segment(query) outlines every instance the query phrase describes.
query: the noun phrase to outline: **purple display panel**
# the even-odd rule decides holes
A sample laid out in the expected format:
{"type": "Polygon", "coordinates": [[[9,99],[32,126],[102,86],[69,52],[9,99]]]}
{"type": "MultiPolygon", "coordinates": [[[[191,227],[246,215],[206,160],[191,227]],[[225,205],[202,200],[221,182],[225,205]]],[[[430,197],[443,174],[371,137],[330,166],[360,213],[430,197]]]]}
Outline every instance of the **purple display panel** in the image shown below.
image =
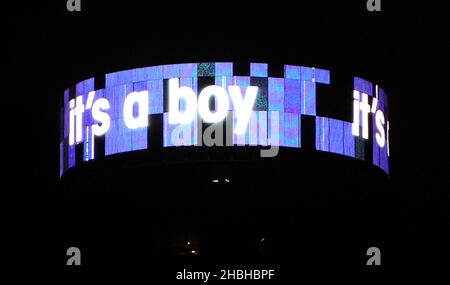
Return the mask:
{"type": "Polygon", "coordinates": [[[284,111],[287,113],[295,113],[300,114],[301,110],[301,92],[302,94],[301,82],[300,80],[292,79],[285,79],[285,90],[284,107],[284,111]]]}
{"type": "Polygon", "coordinates": [[[111,73],[105,75],[105,88],[111,87],[138,82],[147,81],[151,80],[162,79],[164,74],[163,66],[153,66],[151,67],[146,67],[134,69],[127,70],[111,73]]]}
{"type": "Polygon", "coordinates": [[[315,70],[314,68],[301,66],[300,68],[301,72],[301,78],[304,82],[305,81],[315,82],[315,70]]]}
{"type": "Polygon", "coordinates": [[[312,82],[306,81],[302,81],[303,93],[302,91],[303,97],[302,95],[301,110],[301,114],[315,116],[316,114],[316,84],[312,82]]]}
{"type": "Polygon", "coordinates": [[[147,68],[143,67],[145,68],[137,68],[132,70],[132,82],[140,82],[147,81],[148,79],[147,68]]]}
{"type": "Polygon", "coordinates": [[[64,142],[62,142],[64,141],[60,142],[59,148],[60,152],[60,158],[59,156],[60,162],[59,160],[60,164],[59,164],[60,166],[60,171],[59,173],[60,177],[62,176],[65,170],[64,163],[64,142]]]}
{"type": "Polygon", "coordinates": [[[107,74],[105,80],[105,87],[109,87],[127,84],[132,82],[133,80],[133,70],[123,70],[125,71],[114,72],[116,73],[107,74]]]}
{"type": "Polygon", "coordinates": [[[157,80],[151,80],[147,81],[147,86],[149,94],[149,114],[162,114],[163,112],[164,103],[163,98],[163,81],[164,80],[161,79],[157,80]]]}
{"type": "MultiPolygon", "coordinates": [[[[387,127],[385,127],[386,142],[384,147],[380,150],[380,167],[386,171],[386,173],[389,173],[389,161],[388,144],[389,146],[387,127]]],[[[388,105],[387,96],[385,92],[382,88],[379,88],[379,100],[383,107],[383,111],[385,115],[385,122],[385,126],[387,126],[388,121],[386,118],[388,118],[388,105]]]]}
{"type": "Polygon", "coordinates": [[[249,142],[249,132],[248,125],[246,131],[246,132],[242,134],[238,134],[234,133],[234,127],[235,129],[237,119],[235,110],[232,113],[233,119],[232,123],[233,129],[233,143],[234,145],[243,146],[248,144],[249,142]]]}
{"type": "MultiPolygon", "coordinates": [[[[215,85],[219,86],[223,88],[228,91],[228,86],[233,85],[234,85],[234,78],[231,76],[215,76],[215,85]]],[[[234,110],[233,109],[233,105],[230,99],[229,110],[230,111],[234,110]]],[[[216,111],[217,109],[217,101],[215,101],[216,105],[216,111]]],[[[244,96],[243,93],[242,95],[244,96]]]]}
{"type": "Polygon", "coordinates": [[[316,143],[315,141],[316,150],[328,152],[330,151],[329,142],[329,118],[321,117],[316,117],[316,143]]]}
{"type": "MultiPolygon", "coordinates": [[[[268,77],[268,65],[263,63],[250,63],[250,76],[233,76],[233,62],[219,62],[215,63],[190,63],[138,68],[111,73],[105,76],[104,97],[111,103],[108,112],[112,124],[105,136],[105,155],[147,148],[147,128],[132,130],[126,127],[123,118],[123,106],[125,98],[131,91],[149,91],[149,114],[163,114],[164,86],[163,78],[180,78],[180,86],[188,86],[198,93],[197,76],[215,77],[215,84],[227,90],[229,85],[239,85],[243,97],[249,84],[261,86],[255,77],[268,77]]],[[[316,116],[316,84],[330,84],[330,72],[327,70],[301,66],[284,65],[285,78],[268,78],[262,86],[267,86],[267,97],[265,103],[252,112],[245,134],[239,135],[230,133],[229,140],[238,145],[276,145],[290,147],[301,147],[301,114],[312,116],[316,116]]],[[[323,117],[316,117],[316,149],[358,158],[365,159],[365,141],[352,135],[352,123],[323,117]]],[[[83,161],[95,158],[94,139],[91,126],[96,123],[93,119],[90,109],[87,105],[88,93],[94,90],[94,78],[76,83],[74,96],[83,96],[83,103],[86,107],[82,120],[82,129],[83,161]]],[[[167,124],[167,114],[163,115],[164,146],[185,145],[199,145],[202,133],[198,132],[201,121],[197,119],[189,125],[181,126],[167,124]]],[[[60,173],[75,165],[75,146],[69,146],[69,88],[64,93],[60,142],[60,173]]],[[[369,81],[354,77],[354,90],[379,98],[378,107],[385,115],[385,124],[388,122],[386,94],[381,89],[377,93],[369,81]]],[[[388,173],[388,146],[379,147],[376,140],[376,123],[373,119],[373,133],[370,137],[373,141],[373,163],[388,173]]],[[[228,122],[234,126],[235,113],[230,114],[228,122]]],[[[185,102],[181,99],[180,110],[185,110],[185,102]]],[[[97,90],[94,102],[103,91],[97,90]]],[[[387,138],[386,124],[384,132],[387,138]]],[[[232,103],[229,111],[233,110],[232,103]]]]}
{"type": "Polygon", "coordinates": [[[125,97],[126,95],[126,91],[132,92],[133,85],[120,85],[119,86],[115,86],[106,88],[104,90],[104,95],[105,97],[110,103],[109,115],[112,121],[122,117],[123,106],[125,97]]]}
{"type": "Polygon", "coordinates": [[[94,78],[91,78],[80,82],[76,84],[75,89],[75,96],[84,95],[90,92],[91,91],[95,90],[94,78]]]}
{"type": "Polygon", "coordinates": [[[147,76],[146,80],[156,80],[163,79],[163,66],[153,66],[151,67],[147,67],[146,70],[146,76],[147,76]]]}
{"type": "MultiPolygon", "coordinates": [[[[83,137],[83,161],[87,161],[91,159],[93,159],[92,152],[92,147],[93,135],[91,129],[91,127],[94,122],[92,117],[91,108],[88,103],[89,100],[88,95],[84,95],[85,101],[85,106],[86,110],[83,114],[83,132],[84,130],[83,137]]],[[[90,99],[95,100],[97,96],[93,96],[95,97],[90,99]]]]}
{"type": "Polygon", "coordinates": [[[70,168],[74,166],[75,166],[75,144],[71,146],[69,144],[68,149],[68,168],[70,168]]]}
{"type": "Polygon", "coordinates": [[[361,93],[365,93],[369,95],[369,96],[373,96],[373,85],[372,83],[368,81],[358,77],[354,77],[354,89],[361,92],[361,93]]]}
{"type": "Polygon", "coordinates": [[[301,67],[299,66],[285,65],[284,68],[284,74],[285,79],[296,79],[300,80],[301,78],[301,67]]]}
{"type": "Polygon", "coordinates": [[[301,126],[300,121],[300,115],[296,113],[284,113],[284,120],[283,124],[284,128],[284,135],[283,142],[282,146],[299,148],[301,146],[300,135],[301,134],[300,127],[301,126]]]}
{"type": "Polygon", "coordinates": [[[268,75],[268,65],[264,63],[251,63],[250,66],[250,76],[255,77],[267,77],[268,75]]]}
{"type": "Polygon", "coordinates": [[[185,64],[180,64],[179,67],[179,76],[182,77],[196,77],[197,75],[197,64],[195,63],[187,63],[185,64]]]}
{"type": "Polygon", "coordinates": [[[169,124],[168,113],[167,112],[163,114],[163,147],[190,146],[197,145],[197,136],[198,138],[197,130],[197,126],[198,122],[195,118],[191,123],[183,125],[173,124],[169,124]]]}
{"type": "Polygon", "coordinates": [[[148,90],[148,82],[146,81],[141,81],[137,82],[134,82],[133,85],[133,90],[139,92],[139,91],[143,91],[148,90]]]}
{"type": "Polygon", "coordinates": [[[248,137],[249,139],[248,144],[254,146],[258,145],[258,116],[257,111],[252,111],[251,114],[247,128],[248,137]]]}
{"type": "Polygon", "coordinates": [[[330,84],[330,71],[322,69],[316,69],[318,68],[314,69],[314,82],[318,83],[329,84],[330,84]]]}
{"type": "Polygon", "coordinates": [[[180,65],[178,64],[173,64],[169,65],[164,65],[163,68],[163,78],[165,79],[172,78],[176,78],[180,77],[180,65]]]}
{"type": "Polygon", "coordinates": [[[283,146],[284,144],[284,113],[282,112],[275,111],[271,111],[268,115],[268,125],[269,129],[268,133],[269,145],[276,146],[283,146]]]}
{"type": "Polygon", "coordinates": [[[344,149],[344,153],[342,153],[346,156],[353,157],[354,159],[355,155],[355,138],[352,133],[352,123],[347,122],[343,122],[343,129],[344,149]]]}
{"type": "MultiPolygon", "coordinates": [[[[193,90],[195,94],[197,94],[198,82],[197,77],[184,77],[180,78],[180,83],[179,81],[180,87],[185,86],[190,88],[193,90]]],[[[180,100],[179,106],[179,110],[181,111],[185,111],[186,105],[186,104],[185,100],[180,100]]]]}
{"type": "Polygon", "coordinates": [[[93,135],[90,126],[86,126],[84,129],[84,133],[83,150],[83,161],[87,161],[92,159],[94,158],[92,155],[92,149],[93,135]]]}
{"type": "Polygon", "coordinates": [[[244,97],[246,93],[247,87],[251,86],[250,85],[250,77],[248,76],[234,76],[233,79],[233,85],[236,85],[240,87],[241,95],[242,96],[244,97]]]}
{"type": "Polygon", "coordinates": [[[269,76],[268,81],[268,111],[273,111],[284,112],[284,89],[285,83],[283,78],[270,78],[269,76]]]}
{"type": "Polygon", "coordinates": [[[340,120],[332,119],[330,117],[329,122],[329,151],[335,153],[343,155],[344,153],[344,122],[340,120]]]}
{"type": "Polygon", "coordinates": [[[233,75],[233,63],[229,62],[216,62],[215,65],[215,76],[223,76],[232,77],[233,75]]]}
{"type": "Polygon", "coordinates": [[[132,83],[127,85],[121,85],[103,89],[105,98],[109,100],[110,104],[110,108],[109,112],[111,120],[111,125],[109,131],[105,135],[105,155],[109,155],[133,150],[132,149],[131,132],[125,125],[123,118],[123,108],[125,99],[128,94],[133,91],[133,87],[132,83]]]}
{"type": "Polygon", "coordinates": [[[64,138],[68,138],[69,134],[69,89],[66,89],[64,93],[64,102],[63,109],[64,107],[63,113],[64,111],[63,120],[64,120],[63,127],[64,128],[63,133],[64,131],[63,136],[64,138]]]}
{"type": "Polygon", "coordinates": [[[131,147],[133,151],[136,150],[140,150],[147,149],[147,140],[148,142],[147,136],[148,134],[147,127],[142,127],[144,128],[139,128],[132,130],[131,131],[131,147]]]}
{"type": "MultiPolygon", "coordinates": [[[[233,131],[232,142],[235,145],[252,145],[250,146],[262,145],[264,146],[268,144],[268,130],[267,121],[268,119],[266,111],[252,111],[247,128],[246,132],[243,134],[235,134],[233,131]]],[[[232,125],[234,129],[236,122],[236,113],[232,111],[232,115],[233,121],[232,125]]]]}
{"type": "Polygon", "coordinates": [[[268,112],[266,111],[259,111],[257,112],[258,118],[258,145],[265,146],[269,145],[268,144],[268,112]]]}
{"type": "Polygon", "coordinates": [[[354,157],[354,138],[351,132],[351,123],[335,119],[328,118],[324,117],[316,117],[316,150],[334,153],[354,157]]]}
{"type": "Polygon", "coordinates": [[[377,142],[376,137],[378,130],[376,124],[376,119],[373,120],[373,131],[372,135],[373,139],[373,163],[383,169],[387,173],[389,173],[388,154],[387,126],[387,122],[386,117],[388,108],[387,107],[387,97],[383,89],[376,87],[378,92],[376,92],[378,103],[377,110],[381,110],[385,116],[384,135],[385,133],[385,143],[383,147],[380,147],[377,142]]]}

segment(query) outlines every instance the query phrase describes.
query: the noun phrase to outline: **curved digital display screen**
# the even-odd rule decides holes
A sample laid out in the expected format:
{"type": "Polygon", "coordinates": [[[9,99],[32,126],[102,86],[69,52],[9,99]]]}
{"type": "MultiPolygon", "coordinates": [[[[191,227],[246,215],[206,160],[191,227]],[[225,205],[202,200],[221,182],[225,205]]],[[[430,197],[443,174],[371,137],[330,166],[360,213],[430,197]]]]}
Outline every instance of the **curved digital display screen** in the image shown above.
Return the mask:
{"type": "Polygon", "coordinates": [[[162,65],[133,69],[106,74],[103,88],[96,89],[95,78],[87,79],[66,90],[61,101],[60,158],[60,175],[77,164],[104,156],[156,147],[166,147],[211,145],[242,146],[261,146],[269,149],[281,147],[302,148],[302,143],[305,139],[314,140],[316,151],[329,152],[370,162],[389,173],[389,124],[387,96],[383,89],[362,78],[354,77],[352,90],[345,94],[340,94],[352,112],[347,120],[318,112],[319,96],[334,96],[329,94],[320,94],[321,87],[334,85],[333,75],[327,70],[304,66],[284,65],[284,77],[269,77],[269,65],[264,63],[251,63],[248,74],[237,74],[231,62],[215,62],[162,65]],[[311,138],[302,137],[302,120],[314,121],[315,137],[311,138]],[[156,132],[162,132],[161,142],[155,143],[152,139],[156,132]],[[160,124],[156,126],[154,122],[159,120],[160,124]],[[216,135],[211,136],[212,129],[216,135]]]}

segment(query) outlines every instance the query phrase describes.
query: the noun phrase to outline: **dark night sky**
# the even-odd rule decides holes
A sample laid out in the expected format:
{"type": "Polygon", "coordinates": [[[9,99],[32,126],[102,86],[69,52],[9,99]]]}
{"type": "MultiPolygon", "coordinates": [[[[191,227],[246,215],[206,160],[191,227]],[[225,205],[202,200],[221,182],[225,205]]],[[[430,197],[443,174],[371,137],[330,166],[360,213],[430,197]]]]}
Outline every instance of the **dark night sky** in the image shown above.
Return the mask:
{"type": "Polygon", "coordinates": [[[362,77],[381,84],[389,95],[391,120],[391,196],[387,196],[398,208],[396,219],[418,220],[420,237],[414,241],[422,252],[434,240],[433,236],[447,234],[444,229],[450,227],[448,183],[449,131],[448,90],[449,6],[442,1],[431,3],[424,1],[419,5],[382,0],[382,13],[368,13],[364,1],[274,1],[269,4],[259,1],[245,4],[241,1],[220,3],[213,1],[193,5],[187,1],[173,1],[162,5],[137,3],[137,1],[94,1],[82,1],[82,13],[68,13],[64,1],[38,1],[33,4],[24,3],[9,10],[6,35],[7,53],[5,59],[11,62],[11,69],[7,71],[7,87],[2,105],[3,124],[7,129],[2,137],[7,155],[3,173],[9,182],[2,185],[2,209],[6,227],[6,240],[2,245],[11,256],[6,262],[23,262],[31,247],[42,253],[54,243],[59,243],[57,227],[64,223],[63,212],[70,211],[71,205],[61,205],[61,196],[58,192],[58,104],[65,88],[84,79],[123,69],[178,62],[227,61],[261,62],[295,64],[319,67],[362,77]]]}

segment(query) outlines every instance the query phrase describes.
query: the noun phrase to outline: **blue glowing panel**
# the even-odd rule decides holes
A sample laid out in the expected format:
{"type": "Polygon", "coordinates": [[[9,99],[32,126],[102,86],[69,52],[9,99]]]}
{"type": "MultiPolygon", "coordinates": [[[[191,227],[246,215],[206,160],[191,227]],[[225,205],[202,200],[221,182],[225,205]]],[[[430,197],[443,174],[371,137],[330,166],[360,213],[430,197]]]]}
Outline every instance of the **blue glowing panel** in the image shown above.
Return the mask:
{"type": "Polygon", "coordinates": [[[233,78],[234,84],[232,85],[236,85],[240,87],[241,95],[243,97],[245,96],[246,92],[248,86],[250,86],[250,77],[248,76],[234,76],[233,78]]]}
{"type": "Polygon", "coordinates": [[[74,166],[75,166],[75,144],[73,145],[68,147],[68,168],[70,168],[74,166]]]}
{"type": "Polygon", "coordinates": [[[163,79],[163,66],[153,66],[151,67],[146,67],[146,72],[147,80],[152,80],[163,79]]]}
{"type": "MultiPolygon", "coordinates": [[[[193,91],[194,89],[195,94],[197,94],[197,78],[189,77],[184,77],[180,78],[180,87],[183,86],[185,86],[191,88],[193,91]]],[[[184,100],[180,100],[179,106],[179,110],[183,112],[185,111],[186,105],[186,101],[184,100]]]]}
{"type": "Polygon", "coordinates": [[[344,153],[342,153],[346,156],[353,157],[354,159],[355,155],[355,138],[352,133],[352,123],[347,122],[343,122],[343,129],[344,149],[344,153]]]}
{"type": "Polygon", "coordinates": [[[84,81],[80,81],[82,82],[77,83],[75,87],[75,96],[79,96],[80,95],[85,94],[84,89],[84,81]]]}
{"type": "Polygon", "coordinates": [[[76,96],[87,94],[89,92],[95,90],[94,83],[94,78],[91,78],[80,82],[76,84],[75,91],[76,96]]]}
{"type": "Polygon", "coordinates": [[[64,98],[63,103],[65,104],[69,102],[70,92],[69,90],[71,89],[66,89],[64,92],[64,98]]]}
{"type": "Polygon", "coordinates": [[[133,76],[133,70],[126,70],[124,71],[116,72],[113,77],[113,81],[111,86],[114,86],[128,84],[132,82],[133,76]]]}
{"type": "Polygon", "coordinates": [[[162,79],[158,79],[160,80],[153,80],[147,81],[148,95],[148,105],[149,103],[148,109],[148,113],[151,114],[162,114],[164,109],[164,91],[163,93],[164,84],[162,79]]]}
{"type": "Polygon", "coordinates": [[[265,146],[269,145],[268,144],[268,112],[266,111],[258,111],[258,145],[265,146]]]}
{"type": "Polygon", "coordinates": [[[317,83],[330,84],[330,71],[322,69],[315,69],[314,76],[315,80],[313,80],[317,83]]]}
{"type": "Polygon", "coordinates": [[[147,81],[148,79],[147,68],[143,67],[145,68],[137,68],[132,70],[132,82],[136,82],[147,81]]]}
{"type": "MultiPolygon", "coordinates": [[[[93,154],[92,150],[93,144],[93,138],[92,129],[90,126],[95,123],[93,118],[92,117],[92,113],[89,111],[85,111],[83,114],[83,145],[84,143],[83,150],[83,161],[87,161],[93,159],[93,154]]],[[[96,100],[97,96],[95,96],[96,100]]]]}
{"type": "Polygon", "coordinates": [[[163,77],[164,79],[171,78],[176,78],[180,76],[180,65],[178,64],[173,64],[169,65],[164,65],[163,68],[163,77]]]}
{"type": "Polygon", "coordinates": [[[213,63],[198,63],[197,70],[197,75],[200,77],[210,77],[215,76],[215,64],[213,63]]]}
{"type": "Polygon", "coordinates": [[[264,63],[251,63],[250,66],[250,76],[255,77],[267,77],[268,75],[268,65],[264,63]]]}
{"type": "MultiPolygon", "coordinates": [[[[373,120],[373,163],[383,169],[387,173],[389,173],[388,157],[387,148],[388,143],[387,142],[387,120],[385,119],[384,131],[385,133],[385,139],[386,139],[384,147],[380,148],[376,140],[376,135],[378,131],[375,120],[373,120]]],[[[378,91],[378,105],[377,109],[381,110],[384,114],[386,119],[387,115],[387,98],[385,93],[383,89],[379,88],[378,91]]]]}
{"type": "Polygon", "coordinates": [[[373,160],[373,164],[380,167],[380,149],[377,142],[375,138],[377,131],[375,124],[375,120],[373,120],[373,130],[372,134],[373,142],[372,140],[373,148],[373,154],[372,156],[373,160]]]}
{"type": "Polygon", "coordinates": [[[335,153],[340,154],[344,154],[344,122],[340,120],[333,119],[329,119],[329,151],[335,153]]]}
{"type": "Polygon", "coordinates": [[[180,125],[177,124],[173,125],[168,123],[168,114],[167,112],[163,114],[163,147],[186,146],[197,145],[197,119],[193,120],[190,124],[180,125]]]}
{"type": "Polygon", "coordinates": [[[307,67],[302,66],[301,69],[301,79],[305,81],[315,82],[315,68],[307,67]]]}
{"type": "Polygon", "coordinates": [[[130,151],[132,150],[131,135],[131,131],[125,126],[123,118],[119,118],[121,119],[116,119],[111,121],[110,129],[105,135],[105,155],[110,155],[130,151]]]}
{"type": "MultiPolygon", "coordinates": [[[[193,122],[188,126],[186,138],[188,138],[185,145],[197,145],[198,143],[198,139],[199,135],[198,130],[199,121],[198,118],[195,118],[193,122]]],[[[201,135],[202,135],[201,131],[200,134],[201,135]]]]}
{"type": "Polygon", "coordinates": [[[300,115],[296,113],[284,113],[284,135],[283,146],[290,147],[294,147],[299,148],[300,146],[300,115]]]}
{"type": "Polygon", "coordinates": [[[271,111],[275,111],[284,112],[284,86],[285,84],[284,79],[280,78],[270,78],[269,76],[268,81],[268,110],[271,111]]]}
{"type": "Polygon", "coordinates": [[[360,92],[368,94],[369,96],[373,96],[373,85],[372,83],[368,81],[358,77],[354,77],[354,89],[360,91],[360,92]]]}
{"type": "MultiPolygon", "coordinates": [[[[215,76],[215,85],[219,86],[223,88],[228,91],[228,86],[233,85],[234,85],[234,81],[233,77],[229,76],[215,76]]],[[[231,100],[230,99],[229,110],[229,111],[233,110],[233,105],[231,100]]],[[[215,107],[217,111],[217,100],[215,100],[215,107]]]]}
{"type": "Polygon", "coordinates": [[[110,73],[105,75],[105,87],[109,87],[114,86],[116,79],[116,73],[110,73]]]}
{"type": "Polygon", "coordinates": [[[301,113],[305,115],[309,115],[314,116],[316,115],[316,84],[312,82],[306,81],[302,81],[303,90],[302,94],[303,94],[302,98],[301,113]]]}
{"type": "Polygon", "coordinates": [[[285,117],[283,112],[274,111],[270,111],[272,112],[269,112],[268,121],[269,134],[268,135],[269,143],[270,141],[269,145],[276,146],[283,146],[284,144],[284,118],[285,117]]]}
{"type": "Polygon", "coordinates": [[[300,80],[301,78],[301,67],[299,66],[285,65],[284,68],[284,73],[286,79],[296,79],[300,80]]]}
{"type": "Polygon", "coordinates": [[[286,113],[295,113],[300,114],[301,110],[301,82],[300,80],[290,79],[285,79],[285,92],[284,105],[284,109],[286,113]]]}
{"type": "Polygon", "coordinates": [[[127,85],[122,85],[109,88],[105,88],[104,95],[110,102],[111,107],[109,112],[111,119],[111,124],[110,129],[105,135],[105,155],[107,155],[124,152],[132,150],[131,137],[131,131],[126,126],[124,122],[123,115],[123,108],[125,99],[128,94],[132,92],[132,84],[127,85]]]}
{"type": "Polygon", "coordinates": [[[233,112],[233,144],[241,146],[243,146],[247,144],[249,139],[249,130],[248,125],[246,131],[246,132],[242,134],[238,134],[234,133],[234,129],[236,125],[237,118],[236,116],[236,112],[233,111],[232,114],[233,112]]]}
{"type": "Polygon", "coordinates": [[[148,135],[147,127],[143,127],[145,128],[138,128],[131,131],[131,147],[133,151],[136,150],[148,149],[147,148],[147,133],[148,135]]]}
{"type": "Polygon", "coordinates": [[[315,144],[316,146],[316,150],[328,152],[330,151],[329,144],[329,118],[321,117],[316,117],[316,140],[315,144]]]}
{"type": "Polygon", "coordinates": [[[148,90],[148,82],[146,81],[140,81],[138,82],[134,82],[133,85],[133,91],[137,91],[136,92],[148,90]]]}
{"type": "Polygon", "coordinates": [[[64,143],[62,142],[60,142],[60,169],[59,167],[60,171],[60,178],[64,172],[64,143]]]}
{"type": "Polygon", "coordinates": [[[93,135],[90,127],[86,127],[85,130],[83,137],[84,138],[83,145],[84,143],[83,150],[83,161],[87,161],[93,159],[92,147],[93,139],[93,135]]]}
{"type": "Polygon", "coordinates": [[[64,132],[63,137],[66,138],[69,136],[69,89],[66,89],[64,93],[64,102],[63,109],[64,107],[63,113],[64,111],[63,120],[64,121],[63,126],[64,132]]]}
{"type": "Polygon", "coordinates": [[[229,62],[219,62],[215,63],[215,76],[225,76],[229,77],[233,76],[233,63],[229,62]]]}
{"type": "Polygon", "coordinates": [[[247,129],[247,131],[249,138],[249,145],[254,145],[252,146],[258,145],[258,116],[256,111],[252,111],[251,114],[247,129]]]}
{"type": "Polygon", "coordinates": [[[195,63],[188,63],[186,64],[180,64],[179,67],[179,76],[182,77],[196,77],[197,75],[197,64],[195,63]]]}
{"type": "Polygon", "coordinates": [[[220,86],[226,90],[227,90],[228,93],[228,86],[233,85],[234,83],[234,78],[230,76],[215,76],[215,85],[220,86]]]}
{"type": "Polygon", "coordinates": [[[129,85],[123,85],[115,86],[111,88],[106,88],[104,93],[105,97],[109,100],[110,104],[110,111],[109,113],[112,121],[113,120],[123,118],[123,110],[124,102],[126,97],[129,93],[133,92],[133,88],[132,84],[127,84],[129,85]]]}

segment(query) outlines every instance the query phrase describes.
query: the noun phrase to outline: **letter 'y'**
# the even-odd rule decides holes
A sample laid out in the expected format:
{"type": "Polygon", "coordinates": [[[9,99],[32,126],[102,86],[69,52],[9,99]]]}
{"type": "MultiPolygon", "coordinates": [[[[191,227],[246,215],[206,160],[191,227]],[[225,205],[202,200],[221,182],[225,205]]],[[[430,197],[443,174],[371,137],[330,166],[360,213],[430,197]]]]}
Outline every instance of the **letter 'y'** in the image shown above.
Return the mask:
{"type": "Polygon", "coordinates": [[[236,134],[243,134],[245,133],[256,98],[258,90],[258,86],[248,86],[244,98],[242,98],[241,92],[239,86],[228,86],[228,90],[233,103],[234,109],[236,112],[236,116],[237,120],[236,125],[234,132],[236,134]]]}

